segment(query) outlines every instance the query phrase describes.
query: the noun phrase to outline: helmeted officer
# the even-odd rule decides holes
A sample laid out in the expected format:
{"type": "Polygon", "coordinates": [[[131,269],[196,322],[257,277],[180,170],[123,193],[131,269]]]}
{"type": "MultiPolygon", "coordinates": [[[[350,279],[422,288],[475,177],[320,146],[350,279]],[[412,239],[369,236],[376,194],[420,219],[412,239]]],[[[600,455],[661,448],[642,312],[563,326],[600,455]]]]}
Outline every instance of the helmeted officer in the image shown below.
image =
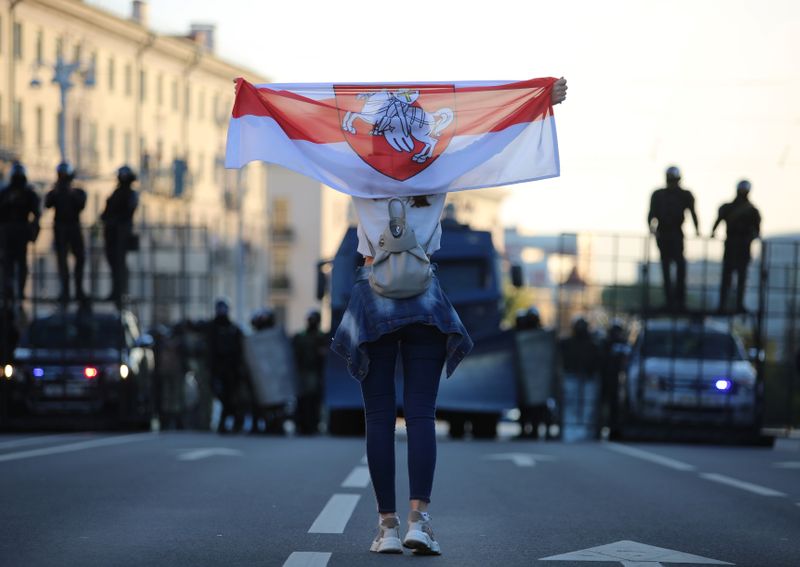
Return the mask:
{"type": "Polygon", "coordinates": [[[695,201],[691,192],[680,187],[681,173],[677,167],[671,166],[666,171],[666,187],[657,190],[652,194],[648,216],[648,225],[655,236],[660,253],[664,288],[668,307],[672,309],[684,309],[686,302],[686,261],[684,255],[684,236],[682,230],[686,210],[690,212],[698,237],[700,233],[698,219],[695,209],[695,201]],[[676,266],[676,274],[674,286],[671,274],[671,266],[674,262],[676,266]]]}
{"type": "Polygon", "coordinates": [[[111,271],[112,281],[112,289],[108,299],[118,301],[127,291],[128,277],[126,259],[126,255],[130,248],[133,237],[133,216],[138,204],[138,194],[133,190],[132,185],[138,177],[129,166],[124,165],[118,169],[117,176],[118,183],[116,188],[107,200],[105,208],[100,217],[104,224],[104,239],[105,255],[111,271]]]}
{"type": "MultiPolygon", "coordinates": [[[[563,385],[563,418],[565,427],[575,432],[578,437],[599,436],[600,427],[598,412],[600,404],[599,393],[599,378],[598,373],[601,368],[601,354],[599,345],[594,341],[588,321],[581,315],[573,320],[571,336],[563,339],[560,344],[561,363],[564,376],[563,385]]],[[[568,441],[572,434],[565,431],[564,434],[568,441]]]]}
{"type": "Polygon", "coordinates": [[[28,274],[27,259],[27,247],[29,242],[35,241],[38,236],[41,211],[40,199],[31,185],[28,183],[26,169],[20,162],[14,162],[9,173],[9,182],[0,192],[0,257],[2,257],[3,293],[22,299],[28,274]]]}
{"type": "Polygon", "coordinates": [[[627,332],[622,321],[614,319],[607,329],[606,336],[601,345],[602,352],[601,375],[601,419],[604,425],[608,426],[612,433],[618,425],[619,411],[619,393],[620,375],[624,368],[630,351],[627,338],[627,332]]]}
{"type": "Polygon", "coordinates": [[[298,394],[295,418],[298,433],[305,435],[312,435],[318,433],[319,429],[322,394],[322,384],[325,358],[329,348],[329,339],[326,333],[321,330],[321,317],[319,311],[313,309],[307,314],[305,330],[298,333],[293,337],[293,346],[298,383],[298,394]]]}
{"type": "Polygon", "coordinates": [[[722,281],[721,280],[719,310],[724,312],[727,304],[733,273],[737,273],[736,311],[745,312],[744,299],[748,266],[751,259],[751,242],[760,236],[761,217],[759,212],[749,199],[751,184],[748,180],[741,180],[737,185],[737,195],[733,201],[722,205],[712,229],[711,235],[712,239],[720,223],[724,221],[726,225],[726,236],[723,260],[722,281]]]}
{"type": "Polygon", "coordinates": [[[57,256],[59,277],[61,288],[60,299],[66,302],[69,298],[69,268],[67,258],[69,251],[74,255],[74,273],[75,297],[79,300],[85,299],[82,285],[85,260],[85,247],[81,230],[80,213],[85,208],[87,196],[85,190],[71,186],[76,172],[68,162],[62,162],[56,168],[57,180],[52,190],[48,192],[45,198],[45,207],[55,209],[54,230],[54,244],[57,256]]]}
{"type": "Polygon", "coordinates": [[[239,328],[229,317],[229,303],[225,298],[220,298],[215,301],[215,315],[208,327],[207,343],[212,382],[212,389],[222,404],[222,409],[218,429],[219,434],[226,432],[226,421],[229,415],[234,417],[233,432],[237,432],[241,430],[244,420],[244,416],[237,406],[240,390],[245,384],[246,376],[244,368],[243,333],[239,328]]]}

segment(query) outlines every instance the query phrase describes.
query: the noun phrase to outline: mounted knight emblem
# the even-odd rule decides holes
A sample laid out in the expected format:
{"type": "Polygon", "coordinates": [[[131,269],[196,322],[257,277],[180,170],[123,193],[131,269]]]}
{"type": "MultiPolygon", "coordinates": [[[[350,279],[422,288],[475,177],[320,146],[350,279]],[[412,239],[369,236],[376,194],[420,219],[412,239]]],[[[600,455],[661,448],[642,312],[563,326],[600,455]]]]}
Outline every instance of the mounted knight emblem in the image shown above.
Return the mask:
{"type": "Polygon", "coordinates": [[[455,130],[454,115],[455,96],[453,86],[438,86],[431,87],[386,87],[364,92],[364,86],[334,86],[341,117],[341,127],[346,140],[361,158],[384,175],[401,181],[416,175],[429,165],[446,149],[455,130]]]}

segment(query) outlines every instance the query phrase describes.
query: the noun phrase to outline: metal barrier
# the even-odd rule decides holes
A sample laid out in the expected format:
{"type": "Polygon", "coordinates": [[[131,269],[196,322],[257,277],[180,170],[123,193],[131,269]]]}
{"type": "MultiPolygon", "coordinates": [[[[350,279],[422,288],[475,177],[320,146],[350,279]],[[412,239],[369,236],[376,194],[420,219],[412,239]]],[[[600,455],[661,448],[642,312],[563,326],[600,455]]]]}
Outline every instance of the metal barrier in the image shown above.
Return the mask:
{"type": "MultiPolygon", "coordinates": [[[[686,277],[686,306],[679,310],[667,304],[657,246],[653,236],[591,233],[559,235],[557,244],[544,254],[553,283],[535,293],[541,299],[551,292],[552,305],[541,305],[562,340],[569,336],[572,322],[580,314],[595,328],[594,339],[599,351],[608,346],[604,334],[597,331],[619,320],[630,332],[632,350],[618,381],[620,416],[638,401],[665,410],[648,412],[655,421],[732,427],[751,421],[761,427],[784,430],[800,426],[800,386],[798,382],[798,320],[800,316],[800,239],[770,238],[752,244],[752,259],[746,273],[745,312],[737,312],[734,305],[719,306],[724,239],[692,238],[685,239],[686,277]],[[755,370],[754,393],[756,404],[749,408],[737,395],[747,388],[743,367],[748,364],[755,370]],[[656,348],[654,352],[669,362],[658,372],[649,372],[652,356],[647,355],[656,339],[669,341],[668,352],[656,348]],[[693,359],[682,351],[694,336],[697,349],[731,348],[728,354],[701,352],[693,359]],[[708,391],[708,378],[718,375],[720,379],[711,386],[719,391],[708,391]],[[721,336],[734,337],[734,344],[720,346],[721,336]],[[661,398],[653,398],[647,390],[657,388],[661,398]],[[629,387],[632,379],[638,380],[635,388],[629,387]],[[638,369],[631,365],[638,358],[638,369]]],[[[572,425],[583,429],[582,436],[590,436],[609,423],[608,376],[602,376],[604,359],[602,351],[592,375],[577,378],[562,370],[560,381],[562,422],[568,430],[572,425]]],[[[735,296],[735,282],[729,295],[735,296]]]]}

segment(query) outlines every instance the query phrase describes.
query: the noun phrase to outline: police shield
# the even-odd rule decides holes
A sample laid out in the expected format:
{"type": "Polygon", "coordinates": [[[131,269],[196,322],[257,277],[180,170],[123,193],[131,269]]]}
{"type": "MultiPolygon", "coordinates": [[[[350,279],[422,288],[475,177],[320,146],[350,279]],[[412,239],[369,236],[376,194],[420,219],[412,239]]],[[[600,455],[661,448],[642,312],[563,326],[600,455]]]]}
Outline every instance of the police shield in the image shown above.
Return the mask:
{"type": "Polygon", "coordinates": [[[556,372],[556,343],[555,332],[548,330],[528,330],[516,332],[515,336],[517,347],[520,382],[520,406],[531,406],[546,405],[548,398],[554,397],[554,391],[556,372]]]}
{"type": "Polygon", "coordinates": [[[279,405],[292,401],[296,396],[296,389],[295,368],[293,354],[290,343],[282,329],[278,328],[263,329],[244,338],[245,357],[252,381],[257,404],[261,406],[272,406],[279,405]]]}

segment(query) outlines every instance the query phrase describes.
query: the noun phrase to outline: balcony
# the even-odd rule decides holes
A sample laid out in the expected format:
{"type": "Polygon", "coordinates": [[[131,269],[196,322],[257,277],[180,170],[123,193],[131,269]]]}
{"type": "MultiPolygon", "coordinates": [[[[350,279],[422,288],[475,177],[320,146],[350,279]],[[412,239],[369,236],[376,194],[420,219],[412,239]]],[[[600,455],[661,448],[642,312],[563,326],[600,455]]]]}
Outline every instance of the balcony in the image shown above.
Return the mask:
{"type": "Polygon", "coordinates": [[[286,226],[273,226],[271,229],[271,239],[273,243],[280,244],[289,244],[293,242],[294,238],[294,229],[290,227],[286,226]]]}
{"type": "Polygon", "coordinates": [[[291,281],[289,276],[285,274],[275,274],[270,279],[270,287],[272,291],[279,292],[287,292],[291,290],[291,281]]]}

